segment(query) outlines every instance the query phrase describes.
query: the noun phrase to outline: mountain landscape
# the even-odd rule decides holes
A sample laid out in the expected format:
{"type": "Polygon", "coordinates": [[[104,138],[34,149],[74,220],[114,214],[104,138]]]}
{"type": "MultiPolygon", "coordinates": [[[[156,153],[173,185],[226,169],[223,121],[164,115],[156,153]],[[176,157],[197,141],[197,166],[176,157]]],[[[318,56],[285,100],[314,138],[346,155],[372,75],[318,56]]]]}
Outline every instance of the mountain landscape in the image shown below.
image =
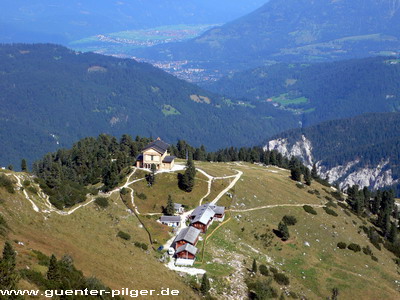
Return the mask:
{"type": "Polygon", "coordinates": [[[282,110],[290,111],[295,115],[301,115],[302,126],[307,126],[328,120],[346,118],[372,112],[395,112],[400,110],[400,88],[398,84],[400,77],[400,62],[397,58],[379,57],[357,59],[326,63],[308,64],[276,64],[271,66],[258,68],[236,73],[221,79],[215,83],[203,85],[216,93],[239,99],[245,99],[249,101],[269,102],[282,110]]]}
{"type": "Polygon", "coordinates": [[[175,143],[178,139],[184,139],[198,146],[203,144],[211,150],[234,145],[239,146],[252,145],[283,130],[296,126],[296,121],[291,118],[291,114],[278,110],[268,103],[252,103],[222,97],[176,78],[147,64],[89,53],[79,53],[60,46],[45,44],[28,45],[24,44],[0,46],[1,76],[0,86],[2,91],[0,102],[2,109],[0,113],[0,139],[2,146],[0,157],[0,164],[4,166],[11,164],[19,167],[21,158],[25,157],[31,163],[44,154],[61,147],[66,147],[81,138],[106,133],[117,135],[127,134],[160,137],[175,143]]]}
{"type": "Polygon", "coordinates": [[[300,157],[304,163],[310,167],[316,165],[322,177],[328,177],[330,182],[337,183],[342,189],[356,184],[362,187],[366,186],[373,189],[378,189],[383,187],[394,186],[399,192],[400,176],[399,146],[400,142],[400,113],[374,113],[353,118],[330,121],[306,128],[287,131],[270,140],[265,147],[271,150],[277,150],[287,156],[293,156],[300,157]]]}
{"type": "Polygon", "coordinates": [[[3,3],[0,15],[0,300],[45,299],[127,299],[132,298],[252,300],[281,299],[375,300],[400,298],[400,248],[400,0],[292,0],[223,0],[83,1],[17,0],[3,3]]]}
{"type": "Polygon", "coordinates": [[[226,24],[222,26],[211,29],[200,36],[190,41],[173,45],[155,47],[138,52],[137,56],[160,60],[188,60],[195,64],[224,71],[245,69],[276,61],[292,62],[296,61],[309,62],[327,61],[383,54],[397,54],[399,47],[399,33],[400,17],[399,12],[400,2],[389,0],[341,0],[337,1],[325,0],[318,1],[308,0],[287,1],[283,0],[272,0],[253,12],[226,24]]]}
{"type": "Polygon", "coordinates": [[[220,24],[234,19],[255,9],[264,4],[266,0],[250,0],[246,1],[236,0],[221,0],[217,2],[208,0],[193,0],[189,1],[173,0],[159,0],[145,1],[141,0],[119,1],[98,1],[90,0],[82,1],[72,0],[67,3],[62,1],[44,0],[39,1],[19,0],[12,1],[6,0],[0,13],[0,42],[48,42],[66,44],[72,41],[98,34],[105,34],[118,31],[151,28],[168,25],[220,24]]]}

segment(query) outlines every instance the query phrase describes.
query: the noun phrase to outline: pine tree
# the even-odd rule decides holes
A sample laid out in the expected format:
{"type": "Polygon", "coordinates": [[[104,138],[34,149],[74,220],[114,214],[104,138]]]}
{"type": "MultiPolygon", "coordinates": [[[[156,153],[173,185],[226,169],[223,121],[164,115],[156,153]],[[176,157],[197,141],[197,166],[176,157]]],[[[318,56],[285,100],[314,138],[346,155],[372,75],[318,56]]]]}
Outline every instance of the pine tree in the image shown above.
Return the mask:
{"type": "Polygon", "coordinates": [[[206,273],[205,273],[202,278],[201,287],[200,285],[200,290],[203,295],[207,295],[211,287],[210,284],[210,282],[206,273]]]}
{"type": "Polygon", "coordinates": [[[195,183],[195,179],[196,171],[195,166],[190,154],[189,156],[186,169],[183,175],[181,175],[179,185],[183,190],[187,192],[191,192],[193,189],[195,183]]]}
{"type": "Polygon", "coordinates": [[[304,175],[304,180],[306,184],[306,185],[310,186],[312,182],[312,177],[309,169],[307,168],[305,168],[304,175]]]}
{"type": "Polygon", "coordinates": [[[152,164],[151,167],[151,173],[146,175],[146,179],[147,181],[149,186],[153,186],[155,182],[155,173],[157,168],[155,164],[152,164]]]}
{"type": "Polygon", "coordinates": [[[21,164],[21,169],[23,172],[27,172],[28,171],[27,166],[27,161],[24,159],[22,159],[21,164]]]}
{"type": "Polygon", "coordinates": [[[292,180],[297,181],[301,181],[301,170],[298,166],[294,166],[291,170],[291,176],[292,180]]]}
{"type": "Polygon", "coordinates": [[[174,205],[171,195],[168,196],[167,204],[165,208],[165,214],[170,216],[174,215],[174,205]]]}
{"type": "Polygon", "coordinates": [[[287,225],[283,222],[281,221],[278,226],[278,230],[281,236],[281,239],[284,241],[288,240],[290,236],[289,231],[287,225]]]}
{"type": "Polygon", "coordinates": [[[50,259],[49,265],[47,273],[47,278],[50,282],[53,288],[57,288],[61,280],[61,277],[59,268],[57,260],[54,254],[53,254],[50,259]]]}
{"type": "Polygon", "coordinates": [[[398,231],[397,227],[395,223],[391,223],[391,226],[390,231],[388,235],[388,239],[391,243],[395,243],[397,241],[398,237],[398,231]]]}
{"type": "MultiPolygon", "coordinates": [[[[10,243],[6,242],[4,246],[2,259],[0,261],[0,290],[15,290],[18,282],[19,278],[18,274],[15,269],[16,265],[16,254],[10,243]]],[[[10,296],[5,296],[9,298],[7,298],[0,296],[0,299],[21,299],[21,297],[15,296],[16,297],[10,296]]]]}
{"type": "Polygon", "coordinates": [[[318,173],[317,168],[315,162],[312,167],[311,173],[311,177],[314,179],[317,179],[318,177],[318,173]]]}
{"type": "Polygon", "coordinates": [[[258,270],[257,266],[256,259],[253,259],[252,270],[251,270],[253,273],[257,273],[257,268],[258,270]]]}
{"type": "Polygon", "coordinates": [[[12,171],[14,169],[13,165],[10,164],[7,168],[8,170],[12,171]]]}

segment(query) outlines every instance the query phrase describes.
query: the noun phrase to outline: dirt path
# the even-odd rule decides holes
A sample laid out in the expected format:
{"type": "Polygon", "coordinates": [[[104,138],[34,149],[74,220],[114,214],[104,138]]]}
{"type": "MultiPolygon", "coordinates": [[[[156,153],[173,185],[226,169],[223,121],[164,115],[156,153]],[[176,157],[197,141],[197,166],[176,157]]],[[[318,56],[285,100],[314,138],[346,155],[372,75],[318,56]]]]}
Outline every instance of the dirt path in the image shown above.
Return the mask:
{"type": "Polygon", "coordinates": [[[258,210],[269,208],[282,207],[301,207],[305,205],[311,206],[314,207],[323,207],[326,205],[316,204],[311,204],[306,203],[302,204],[286,204],[268,205],[254,208],[244,209],[236,210],[238,209],[232,210],[229,211],[233,212],[246,212],[258,210]]]}

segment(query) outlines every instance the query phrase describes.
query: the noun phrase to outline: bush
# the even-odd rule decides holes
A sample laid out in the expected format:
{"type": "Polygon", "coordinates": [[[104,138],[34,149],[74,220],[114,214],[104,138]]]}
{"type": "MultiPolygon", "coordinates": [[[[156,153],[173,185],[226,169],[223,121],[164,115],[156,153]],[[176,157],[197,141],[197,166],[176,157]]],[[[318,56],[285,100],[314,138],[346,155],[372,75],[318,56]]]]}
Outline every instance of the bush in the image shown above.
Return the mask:
{"type": "Polygon", "coordinates": [[[38,260],[38,264],[44,266],[49,266],[50,258],[48,256],[37,250],[33,250],[32,252],[36,255],[36,257],[38,260]]]}
{"type": "Polygon", "coordinates": [[[285,274],[281,273],[275,273],[274,276],[274,280],[280,285],[289,285],[290,283],[289,279],[285,274]]]}
{"type": "Polygon", "coordinates": [[[140,248],[146,251],[147,249],[148,251],[148,247],[147,244],[139,242],[135,242],[134,245],[139,248],[140,248]]]}
{"type": "Polygon", "coordinates": [[[343,242],[339,242],[337,245],[338,248],[342,249],[346,249],[347,245],[347,244],[343,242]]]}
{"type": "Polygon", "coordinates": [[[109,202],[107,198],[101,197],[99,197],[94,201],[96,205],[103,209],[108,207],[109,206],[109,202]]]}
{"type": "Polygon", "coordinates": [[[139,193],[141,194],[137,194],[137,197],[142,200],[146,200],[147,198],[147,196],[143,193],[139,193]]]}
{"type": "Polygon", "coordinates": [[[371,256],[373,255],[372,251],[369,246],[365,246],[367,247],[363,247],[362,250],[365,255],[371,255],[371,256]]]}
{"type": "Polygon", "coordinates": [[[122,195],[125,195],[129,193],[129,190],[127,188],[123,187],[120,191],[121,196],[122,195]]]}
{"type": "Polygon", "coordinates": [[[119,231],[117,235],[117,237],[118,237],[125,240],[130,240],[131,238],[131,237],[128,233],[121,231],[119,231]]]}
{"type": "Polygon", "coordinates": [[[270,299],[277,298],[278,296],[276,289],[271,286],[271,280],[265,280],[250,281],[246,281],[247,286],[249,291],[250,291],[250,299],[270,299]]]}
{"type": "Polygon", "coordinates": [[[331,200],[330,199],[326,205],[326,207],[331,207],[336,208],[339,206],[331,200]]]}
{"type": "Polygon", "coordinates": [[[317,215],[317,213],[313,207],[308,205],[304,205],[303,208],[306,212],[314,215],[317,215]]]}
{"type": "Polygon", "coordinates": [[[8,225],[6,221],[0,213],[0,236],[5,236],[7,232],[8,228],[9,229],[8,225]]]}
{"type": "Polygon", "coordinates": [[[323,208],[327,214],[337,217],[338,215],[335,211],[330,208],[325,206],[324,208],[323,206],[323,208]]]}
{"type": "Polygon", "coordinates": [[[274,267],[270,267],[270,271],[274,274],[278,273],[278,270],[274,267]]]}
{"type": "Polygon", "coordinates": [[[294,225],[298,222],[297,221],[296,217],[289,215],[285,215],[282,219],[282,220],[285,224],[289,226],[294,225]]]}
{"type": "Polygon", "coordinates": [[[6,175],[1,174],[0,177],[0,187],[4,187],[7,191],[9,193],[15,193],[13,183],[6,175]]]}
{"type": "Polygon", "coordinates": [[[27,189],[28,191],[34,194],[37,194],[38,192],[38,190],[33,186],[29,186],[27,189]]]}
{"type": "Polygon", "coordinates": [[[350,244],[349,244],[347,248],[350,250],[352,250],[354,252],[360,252],[361,250],[361,248],[358,244],[352,243],[350,244]]]}
{"type": "Polygon", "coordinates": [[[30,186],[30,181],[28,180],[24,180],[23,182],[23,186],[27,187],[30,186]]]}
{"type": "Polygon", "coordinates": [[[259,267],[259,270],[261,274],[265,276],[269,276],[269,272],[267,267],[265,265],[261,264],[259,267]]]}
{"type": "Polygon", "coordinates": [[[378,258],[372,255],[371,254],[371,259],[376,262],[378,262],[378,258]]]}
{"type": "Polygon", "coordinates": [[[304,189],[305,187],[305,185],[301,183],[296,183],[296,186],[301,189],[304,189]]]}
{"type": "Polygon", "coordinates": [[[340,191],[335,191],[331,192],[331,194],[335,199],[339,201],[343,201],[344,200],[340,191]]]}

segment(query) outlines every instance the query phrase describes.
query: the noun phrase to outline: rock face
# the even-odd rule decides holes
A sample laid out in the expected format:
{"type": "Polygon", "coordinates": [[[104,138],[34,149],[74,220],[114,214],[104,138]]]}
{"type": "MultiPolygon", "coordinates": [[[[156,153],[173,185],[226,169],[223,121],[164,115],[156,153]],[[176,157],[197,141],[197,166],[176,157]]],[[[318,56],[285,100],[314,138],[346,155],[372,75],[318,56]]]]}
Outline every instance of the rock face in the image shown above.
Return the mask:
{"type": "Polygon", "coordinates": [[[368,164],[361,159],[363,158],[355,158],[345,164],[332,167],[328,167],[323,160],[318,160],[314,159],[312,142],[303,135],[302,135],[300,140],[294,142],[290,142],[285,138],[281,138],[269,141],[267,145],[263,148],[266,150],[277,150],[283,155],[287,157],[295,156],[301,159],[304,164],[310,169],[315,162],[319,175],[323,178],[328,178],[330,183],[339,183],[340,188],[346,188],[347,186],[358,185],[362,188],[366,186],[373,189],[377,189],[388,186],[391,186],[400,182],[400,179],[394,179],[390,165],[390,159],[383,158],[379,164],[373,165],[368,164]]]}

